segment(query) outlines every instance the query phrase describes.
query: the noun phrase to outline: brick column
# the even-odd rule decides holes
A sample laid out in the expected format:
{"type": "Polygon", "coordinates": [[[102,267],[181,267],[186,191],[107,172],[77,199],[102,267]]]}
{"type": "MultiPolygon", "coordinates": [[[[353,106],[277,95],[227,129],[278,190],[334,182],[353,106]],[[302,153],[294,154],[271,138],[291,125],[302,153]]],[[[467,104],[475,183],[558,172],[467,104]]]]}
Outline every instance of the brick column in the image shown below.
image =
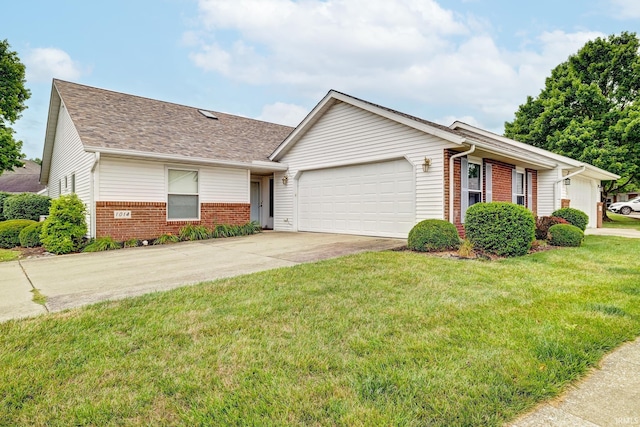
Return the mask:
{"type": "Polygon", "coordinates": [[[602,202],[598,202],[597,205],[597,228],[602,228],[603,215],[604,203],[602,202]]]}
{"type": "Polygon", "coordinates": [[[561,199],[561,208],[566,208],[570,207],[570,199],[561,199]]]}

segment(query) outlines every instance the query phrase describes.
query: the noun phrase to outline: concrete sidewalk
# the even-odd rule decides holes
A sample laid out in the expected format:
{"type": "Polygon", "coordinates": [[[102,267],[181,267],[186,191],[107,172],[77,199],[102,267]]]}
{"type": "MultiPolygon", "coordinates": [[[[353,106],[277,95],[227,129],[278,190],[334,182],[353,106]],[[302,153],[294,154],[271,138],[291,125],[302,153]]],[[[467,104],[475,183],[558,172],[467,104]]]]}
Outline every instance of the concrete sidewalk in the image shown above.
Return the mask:
{"type": "Polygon", "coordinates": [[[621,237],[634,238],[640,238],[640,230],[630,229],[601,228],[596,229],[585,229],[585,235],[615,236],[621,237]]]}
{"type": "Polygon", "coordinates": [[[92,253],[86,253],[29,259],[0,264],[0,321],[47,312],[44,307],[32,302],[32,285],[47,298],[46,309],[53,312],[106,300],[124,298],[201,282],[330,258],[365,251],[375,251],[389,249],[406,245],[406,240],[334,234],[265,232],[257,235],[237,238],[219,239],[92,253]]]}

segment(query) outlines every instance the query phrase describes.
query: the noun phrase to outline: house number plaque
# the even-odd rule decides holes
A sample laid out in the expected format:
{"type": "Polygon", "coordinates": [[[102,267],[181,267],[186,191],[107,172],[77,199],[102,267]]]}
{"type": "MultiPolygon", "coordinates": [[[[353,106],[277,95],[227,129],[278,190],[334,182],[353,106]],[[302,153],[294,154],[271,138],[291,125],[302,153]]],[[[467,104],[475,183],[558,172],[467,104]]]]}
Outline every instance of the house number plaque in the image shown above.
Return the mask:
{"type": "Polygon", "coordinates": [[[118,211],[114,211],[114,218],[117,219],[130,219],[132,218],[131,213],[131,211],[117,210],[118,211]]]}

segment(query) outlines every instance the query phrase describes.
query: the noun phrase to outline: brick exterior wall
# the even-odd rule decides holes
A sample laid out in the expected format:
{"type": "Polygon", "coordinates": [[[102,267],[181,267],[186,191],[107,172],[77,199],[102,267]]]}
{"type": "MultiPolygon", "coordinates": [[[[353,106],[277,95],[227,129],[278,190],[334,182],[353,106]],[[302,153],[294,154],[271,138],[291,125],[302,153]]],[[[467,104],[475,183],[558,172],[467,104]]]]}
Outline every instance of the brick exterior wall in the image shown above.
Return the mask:
{"type": "Polygon", "coordinates": [[[96,237],[109,236],[118,241],[122,241],[134,238],[141,239],[153,239],[165,233],[177,234],[182,227],[188,224],[212,226],[218,224],[230,224],[235,225],[250,222],[250,204],[238,203],[201,203],[201,219],[197,221],[168,221],[166,217],[166,202],[96,202],[96,237]],[[115,219],[113,213],[117,210],[131,211],[131,219],[115,219]]]}
{"type": "MultiPolygon", "coordinates": [[[[484,165],[488,163],[492,165],[492,201],[501,202],[512,202],[512,172],[515,166],[507,163],[491,159],[485,158],[483,166],[483,191],[482,193],[483,201],[486,201],[486,171],[484,165]]],[[[454,160],[454,201],[453,205],[454,219],[454,224],[458,230],[460,236],[464,238],[464,227],[461,223],[461,203],[460,199],[461,187],[461,162],[459,157],[454,160]]],[[[445,219],[449,221],[449,160],[451,156],[456,154],[456,151],[450,150],[444,150],[444,194],[445,198],[444,211],[445,219]]],[[[529,207],[536,216],[537,209],[537,171],[532,169],[525,169],[525,181],[528,172],[532,173],[533,200],[532,201],[533,206],[529,207]]]]}

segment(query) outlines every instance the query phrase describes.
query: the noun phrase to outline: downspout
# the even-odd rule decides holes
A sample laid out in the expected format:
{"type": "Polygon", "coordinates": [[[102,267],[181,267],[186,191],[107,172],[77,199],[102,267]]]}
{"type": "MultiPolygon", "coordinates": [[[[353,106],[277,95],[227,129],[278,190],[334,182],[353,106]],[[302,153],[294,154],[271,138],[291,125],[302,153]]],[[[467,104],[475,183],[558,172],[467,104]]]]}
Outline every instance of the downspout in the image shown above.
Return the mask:
{"type": "Polygon", "coordinates": [[[558,198],[558,184],[563,181],[577,175],[582,173],[586,170],[586,166],[582,166],[579,170],[569,174],[555,181],[554,190],[554,209],[558,209],[561,207],[556,204],[559,199],[558,198]]]}
{"type": "Polygon", "coordinates": [[[91,167],[90,186],[90,204],[91,202],[90,211],[90,216],[91,224],[90,233],[90,237],[96,237],[96,212],[95,189],[95,172],[97,167],[100,160],[100,152],[94,152],[94,161],[91,167]]]}
{"type": "Polygon", "coordinates": [[[461,157],[470,154],[474,152],[476,147],[475,144],[472,144],[469,150],[464,152],[458,153],[454,155],[449,158],[449,222],[454,224],[454,189],[454,162],[455,158],[461,157]]]}

